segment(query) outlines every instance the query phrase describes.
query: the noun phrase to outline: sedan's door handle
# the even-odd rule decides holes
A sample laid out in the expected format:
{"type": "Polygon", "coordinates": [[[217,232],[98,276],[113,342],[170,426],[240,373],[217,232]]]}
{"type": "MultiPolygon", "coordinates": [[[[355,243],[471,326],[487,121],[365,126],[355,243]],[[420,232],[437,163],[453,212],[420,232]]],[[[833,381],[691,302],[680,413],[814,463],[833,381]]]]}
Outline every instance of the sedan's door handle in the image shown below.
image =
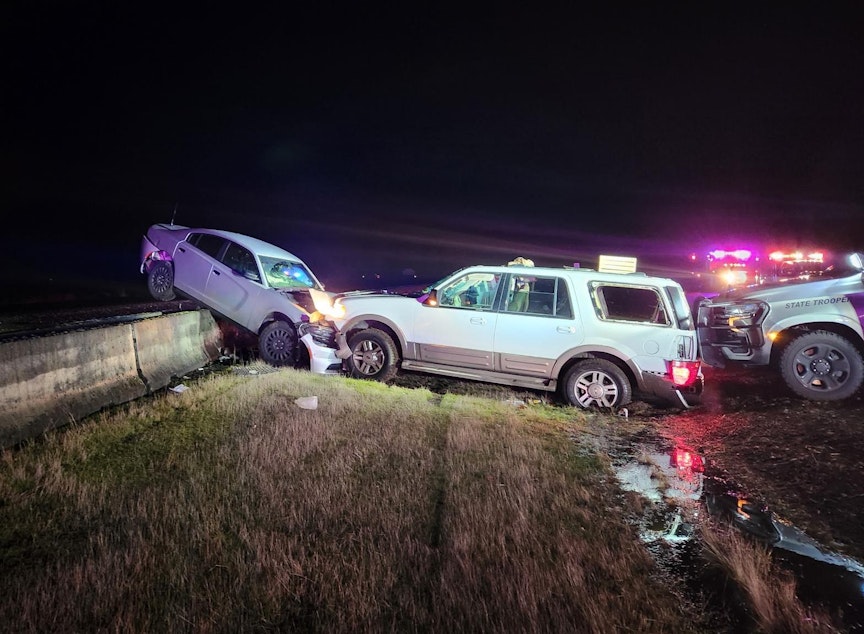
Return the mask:
{"type": "Polygon", "coordinates": [[[559,333],[568,334],[573,334],[576,332],[576,328],[572,326],[560,326],[556,328],[559,333]]]}
{"type": "Polygon", "coordinates": [[[473,317],[470,319],[470,323],[477,325],[485,325],[486,321],[485,318],[479,317],[473,317]]]}
{"type": "Polygon", "coordinates": [[[186,249],[181,247],[178,247],[178,250],[181,252],[185,253],[186,251],[186,249]]]}
{"type": "Polygon", "coordinates": [[[221,275],[221,272],[218,270],[214,268],[213,270],[213,274],[219,276],[217,275],[221,275]]]}

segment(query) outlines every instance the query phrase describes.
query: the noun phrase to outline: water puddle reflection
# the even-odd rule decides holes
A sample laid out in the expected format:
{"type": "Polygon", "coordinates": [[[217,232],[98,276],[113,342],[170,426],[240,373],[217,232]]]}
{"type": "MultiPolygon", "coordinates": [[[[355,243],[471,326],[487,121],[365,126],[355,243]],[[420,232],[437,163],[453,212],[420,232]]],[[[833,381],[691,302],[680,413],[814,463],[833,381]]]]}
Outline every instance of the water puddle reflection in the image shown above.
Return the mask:
{"type": "Polygon", "coordinates": [[[639,526],[640,536],[662,567],[671,568],[693,567],[695,563],[686,561],[693,556],[698,518],[701,512],[734,525],[745,534],[769,546],[774,560],[792,572],[796,578],[799,597],[808,604],[825,606],[830,612],[842,614],[844,624],[851,631],[864,631],[864,565],[852,558],[831,550],[771,511],[766,504],[745,497],[728,477],[713,470],[702,456],[682,442],[671,443],[659,439],[641,443],[612,462],[622,489],[639,494],[646,502],[639,526]]]}

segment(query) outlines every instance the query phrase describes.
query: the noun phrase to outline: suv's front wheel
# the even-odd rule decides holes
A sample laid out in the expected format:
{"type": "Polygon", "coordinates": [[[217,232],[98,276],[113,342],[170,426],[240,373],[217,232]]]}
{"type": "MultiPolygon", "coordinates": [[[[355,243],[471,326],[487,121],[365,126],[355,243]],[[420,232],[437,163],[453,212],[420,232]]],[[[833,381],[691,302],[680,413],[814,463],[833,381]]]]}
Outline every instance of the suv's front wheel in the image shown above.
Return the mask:
{"type": "Polygon", "coordinates": [[[630,382],[622,370],[612,362],[604,359],[587,359],[577,363],[569,369],[564,378],[564,388],[565,396],[570,404],[585,409],[593,407],[610,408],[623,406],[630,402],[632,393],[630,382]]]}
{"type": "Polygon", "coordinates": [[[370,379],[385,382],[393,378],[397,371],[398,352],[392,338],[384,331],[374,328],[359,331],[350,337],[348,344],[352,354],[348,359],[349,370],[352,377],[370,379]]]}
{"type": "Polygon", "coordinates": [[[827,331],[815,331],[798,336],[787,345],[780,357],[779,364],[782,377],[791,390],[798,395],[808,399],[826,401],[841,400],[852,396],[861,385],[864,378],[864,365],[861,355],[853,343],[838,334],[827,331]]]}

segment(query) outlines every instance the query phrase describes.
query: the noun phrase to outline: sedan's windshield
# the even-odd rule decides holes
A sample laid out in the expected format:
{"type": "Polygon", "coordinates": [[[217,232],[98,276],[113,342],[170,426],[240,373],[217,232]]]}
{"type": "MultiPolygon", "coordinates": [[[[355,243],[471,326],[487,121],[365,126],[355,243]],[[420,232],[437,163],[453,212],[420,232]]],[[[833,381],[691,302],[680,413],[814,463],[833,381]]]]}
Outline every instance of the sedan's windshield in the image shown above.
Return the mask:
{"type": "Polygon", "coordinates": [[[269,286],[277,289],[300,288],[318,288],[314,278],[307,268],[301,263],[272,257],[260,256],[261,263],[269,286]]]}

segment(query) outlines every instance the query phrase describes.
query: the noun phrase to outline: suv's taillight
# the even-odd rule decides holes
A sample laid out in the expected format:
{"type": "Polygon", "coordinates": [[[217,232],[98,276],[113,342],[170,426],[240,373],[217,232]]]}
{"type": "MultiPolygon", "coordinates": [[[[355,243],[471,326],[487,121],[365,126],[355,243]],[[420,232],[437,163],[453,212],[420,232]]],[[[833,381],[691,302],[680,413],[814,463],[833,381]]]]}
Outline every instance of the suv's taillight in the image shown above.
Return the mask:
{"type": "Polygon", "coordinates": [[[697,380],[701,365],[701,361],[674,360],[669,362],[669,373],[672,379],[673,384],[679,387],[686,387],[691,385],[697,380]]]}

